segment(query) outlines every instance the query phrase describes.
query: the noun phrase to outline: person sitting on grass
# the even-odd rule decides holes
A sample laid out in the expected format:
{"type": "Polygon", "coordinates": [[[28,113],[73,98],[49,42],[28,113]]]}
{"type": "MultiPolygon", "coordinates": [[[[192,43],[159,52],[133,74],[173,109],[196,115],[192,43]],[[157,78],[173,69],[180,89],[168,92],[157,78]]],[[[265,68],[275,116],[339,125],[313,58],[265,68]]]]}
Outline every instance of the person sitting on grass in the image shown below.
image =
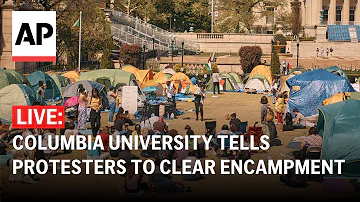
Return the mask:
{"type": "Polygon", "coordinates": [[[114,123],[115,133],[119,135],[124,135],[128,132],[125,128],[125,126],[124,115],[120,113],[119,113],[116,115],[116,119],[114,123]]]}
{"type": "Polygon", "coordinates": [[[109,150],[109,143],[110,129],[107,125],[99,134],[101,138],[104,148],[105,149],[101,151],[103,152],[108,152],[109,150]]]}
{"type": "Polygon", "coordinates": [[[240,119],[238,119],[236,113],[232,113],[231,115],[231,119],[229,123],[230,127],[231,125],[235,125],[236,129],[236,132],[239,133],[240,133],[240,129],[241,123],[240,119]]]}
{"type": "Polygon", "coordinates": [[[135,174],[135,164],[132,163],[127,169],[125,177],[125,182],[124,186],[125,190],[125,193],[130,194],[141,194],[148,190],[148,188],[147,183],[142,183],[143,175],[144,174],[141,169],[138,174],[135,174]]]}
{"type": "Polygon", "coordinates": [[[165,123],[163,117],[159,117],[158,121],[153,124],[153,128],[154,132],[158,132],[162,134],[166,134],[168,131],[168,127],[166,123],[166,121],[165,123]]]}
{"type": "Polygon", "coordinates": [[[91,148],[87,148],[87,159],[90,160],[99,160],[97,159],[102,160],[106,159],[111,155],[107,152],[105,152],[103,153],[101,152],[101,148],[99,147],[94,148],[95,141],[95,137],[93,135],[91,138],[91,148]]]}
{"type": "Polygon", "coordinates": [[[293,111],[294,115],[295,115],[293,127],[295,128],[293,129],[305,129],[306,127],[306,122],[305,117],[301,114],[297,108],[296,107],[293,111]]]}
{"type": "Polygon", "coordinates": [[[310,134],[305,138],[304,138],[301,144],[301,159],[303,160],[307,158],[312,159],[318,159],[320,158],[319,154],[321,153],[309,153],[309,155],[306,154],[307,152],[308,147],[315,146],[322,146],[322,142],[323,140],[321,136],[319,135],[318,134],[318,130],[315,128],[317,127],[311,127],[308,132],[310,134]]]}
{"type": "MultiPolygon", "coordinates": [[[[295,168],[292,169],[288,171],[288,174],[280,175],[280,180],[282,184],[291,187],[305,187],[306,185],[305,175],[297,174],[295,174],[295,168]]],[[[293,154],[293,160],[299,160],[301,155],[299,151],[294,151],[293,154]]]]}
{"type": "MultiPolygon", "coordinates": [[[[182,174],[181,176],[184,181],[197,181],[201,179],[202,179],[203,176],[198,172],[190,174],[182,174]]],[[[193,172],[195,164],[195,163],[197,159],[194,155],[194,152],[189,152],[188,156],[183,160],[187,160],[191,162],[187,163],[187,165],[190,165],[190,169],[192,173],[193,172]]]]}

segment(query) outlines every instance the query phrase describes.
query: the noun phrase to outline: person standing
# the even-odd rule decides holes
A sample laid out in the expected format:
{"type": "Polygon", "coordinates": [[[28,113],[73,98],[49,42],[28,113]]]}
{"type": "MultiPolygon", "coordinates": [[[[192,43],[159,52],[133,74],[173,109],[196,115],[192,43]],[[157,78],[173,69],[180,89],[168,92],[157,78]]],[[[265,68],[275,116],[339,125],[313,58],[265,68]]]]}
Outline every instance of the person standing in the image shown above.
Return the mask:
{"type": "Polygon", "coordinates": [[[321,56],[324,57],[324,49],[325,48],[321,47],[321,56]]]}
{"type": "Polygon", "coordinates": [[[91,108],[90,116],[90,120],[91,124],[92,134],[94,137],[96,136],[98,131],[99,131],[100,126],[100,122],[101,118],[100,111],[102,107],[102,98],[99,94],[98,90],[95,88],[93,88],[92,91],[92,95],[90,98],[90,100],[88,106],[89,107],[91,108]]]}
{"type": "Polygon", "coordinates": [[[113,117],[115,112],[116,106],[116,99],[118,95],[118,90],[113,90],[116,89],[112,86],[110,86],[109,89],[108,93],[107,91],[107,96],[109,103],[109,115],[108,124],[112,123],[113,121],[113,117]]]}
{"type": "Polygon", "coordinates": [[[78,127],[76,127],[80,130],[86,129],[87,110],[87,94],[84,88],[80,88],[79,90],[79,94],[78,98],[79,102],[78,113],[78,127]]]}
{"type": "Polygon", "coordinates": [[[215,95],[216,93],[216,89],[215,91],[216,87],[219,95],[220,93],[219,78],[220,76],[218,72],[219,71],[215,71],[212,75],[213,85],[213,91],[215,95]]]}
{"type": "Polygon", "coordinates": [[[282,65],[283,69],[282,70],[283,75],[287,74],[286,73],[287,64],[285,60],[283,60],[282,65]]]}
{"type": "Polygon", "coordinates": [[[203,121],[203,110],[204,100],[206,96],[205,87],[205,85],[204,84],[200,84],[195,93],[194,92],[195,97],[194,104],[195,102],[196,116],[196,120],[198,120],[198,119],[199,111],[201,116],[201,121],[203,121]]]}
{"type": "Polygon", "coordinates": [[[176,111],[175,94],[175,88],[174,84],[169,81],[167,81],[164,89],[165,95],[167,97],[168,101],[172,103],[173,105],[173,112],[175,115],[176,111]]]}
{"type": "Polygon", "coordinates": [[[275,80],[273,82],[272,88],[271,86],[272,100],[273,104],[275,104],[277,92],[278,91],[278,87],[277,82],[279,81],[275,80]]]}
{"type": "Polygon", "coordinates": [[[316,51],[316,57],[320,56],[319,55],[319,51],[320,53],[319,48],[317,48],[316,51]]]}
{"type": "Polygon", "coordinates": [[[329,55],[329,47],[328,49],[327,47],[326,52],[327,58],[329,55]]]}
{"type": "Polygon", "coordinates": [[[39,87],[37,91],[38,94],[43,98],[45,98],[45,93],[46,85],[42,82],[44,81],[39,81],[38,83],[39,87]]]}
{"type": "Polygon", "coordinates": [[[333,48],[331,46],[329,52],[330,50],[330,56],[332,56],[333,48]]]}
{"type": "Polygon", "coordinates": [[[285,110],[285,102],[283,96],[284,98],[283,94],[280,94],[277,99],[275,105],[275,110],[277,117],[277,122],[278,124],[282,124],[283,123],[282,116],[285,110]]]}

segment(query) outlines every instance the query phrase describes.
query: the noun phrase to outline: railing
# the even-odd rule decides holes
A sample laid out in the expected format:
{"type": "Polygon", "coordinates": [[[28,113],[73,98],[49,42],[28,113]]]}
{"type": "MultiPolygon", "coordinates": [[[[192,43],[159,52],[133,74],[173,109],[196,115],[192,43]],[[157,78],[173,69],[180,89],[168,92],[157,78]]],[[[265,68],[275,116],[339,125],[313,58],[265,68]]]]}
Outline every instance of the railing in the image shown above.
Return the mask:
{"type": "Polygon", "coordinates": [[[224,37],[224,35],[222,34],[197,34],[197,39],[223,39],[224,37]]]}
{"type": "MultiPolygon", "coordinates": [[[[184,48],[195,52],[199,50],[199,46],[194,41],[186,40],[180,38],[176,38],[175,34],[170,32],[148,23],[138,18],[135,18],[124,13],[118,11],[112,10],[111,20],[119,24],[127,25],[129,30],[136,33],[138,38],[143,38],[148,41],[152,41],[152,38],[154,38],[163,44],[160,44],[169,48],[173,44],[178,47],[182,47],[182,42],[184,42],[184,48]],[[132,30],[129,29],[132,28],[132,30]]],[[[116,28],[116,23],[115,26],[116,28]]]]}

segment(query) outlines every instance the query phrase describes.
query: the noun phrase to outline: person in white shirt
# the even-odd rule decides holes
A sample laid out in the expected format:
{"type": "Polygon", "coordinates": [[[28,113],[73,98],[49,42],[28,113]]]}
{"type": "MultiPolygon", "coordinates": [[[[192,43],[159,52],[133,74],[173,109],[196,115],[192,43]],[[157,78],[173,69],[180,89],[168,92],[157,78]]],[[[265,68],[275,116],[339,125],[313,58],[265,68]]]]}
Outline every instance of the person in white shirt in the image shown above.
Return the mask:
{"type": "Polygon", "coordinates": [[[206,96],[205,87],[205,85],[203,84],[199,84],[199,88],[198,86],[197,89],[194,94],[195,96],[195,100],[194,100],[196,112],[196,120],[198,120],[198,119],[199,111],[201,116],[201,121],[203,121],[203,110],[204,100],[206,96]]]}
{"type": "Polygon", "coordinates": [[[286,75],[286,72],[287,64],[285,60],[283,60],[282,65],[283,69],[282,70],[283,75],[286,75]]]}
{"type": "Polygon", "coordinates": [[[167,81],[164,89],[165,93],[166,98],[167,96],[168,101],[172,103],[173,105],[173,111],[174,115],[176,114],[176,110],[175,93],[175,88],[174,84],[169,81],[167,81]]]}
{"type": "Polygon", "coordinates": [[[271,88],[272,98],[273,104],[275,104],[277,92],[278,89],[277,80],[275,80],[274,79],[273,84],[271,88]]]}
{"type": "Polygon", "coordinates": [[[213,86],[213,91],[215,95],[216,91],[215,89],[217,88],[218,94],[220,94],[219,79],[220,76],[218,72],[216,71],[212,74],[213,86]]]}

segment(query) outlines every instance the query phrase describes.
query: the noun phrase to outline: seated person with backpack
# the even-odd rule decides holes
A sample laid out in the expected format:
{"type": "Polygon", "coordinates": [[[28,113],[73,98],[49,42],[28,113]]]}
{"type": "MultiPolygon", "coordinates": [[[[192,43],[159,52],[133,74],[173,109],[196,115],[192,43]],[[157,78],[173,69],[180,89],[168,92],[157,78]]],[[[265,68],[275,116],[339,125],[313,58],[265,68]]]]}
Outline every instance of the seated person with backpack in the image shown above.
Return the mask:
{"type": "Polygon", "coordinates": [[[293,112],[295,115],[294,123],[293,125],[294,129],[305,129],[306,127],[306,122],[305,117],[301,114],[297,108],[296,107],[293,111],[293,112]]]}
{"type": "Polygon", "coordinates": [[[232,113],[231,115],[231,119],[229,123],[230,126],[233,125],[236,127],[236,133],[240,133],[241,122],[239,118],[237,118],[236,113],[232,113]]]}
{"type": "Polygon", "coordinates": [[[294,130],[293,124],[293,120],[292,116],[290,112],[287,112],[285,116],[285,122],[283,126],[283,131],[290,131],[294,130]]]}
{"type": "Polygon", "coordinates": [[[317,131],[316,127],[311,127],[309,130],[309,135],[305,138],[303,140],[301,144],[301,159],[304,160],[307,158],[312,159],[319,159],[320,157],[320,153],[309,153],[309,155],[307,155],[307,151],[308,147],[315,146],[322,146],[322,142],[323,140],[321,136],[319,135],[318,134],[318,129],[317,131]]]}

